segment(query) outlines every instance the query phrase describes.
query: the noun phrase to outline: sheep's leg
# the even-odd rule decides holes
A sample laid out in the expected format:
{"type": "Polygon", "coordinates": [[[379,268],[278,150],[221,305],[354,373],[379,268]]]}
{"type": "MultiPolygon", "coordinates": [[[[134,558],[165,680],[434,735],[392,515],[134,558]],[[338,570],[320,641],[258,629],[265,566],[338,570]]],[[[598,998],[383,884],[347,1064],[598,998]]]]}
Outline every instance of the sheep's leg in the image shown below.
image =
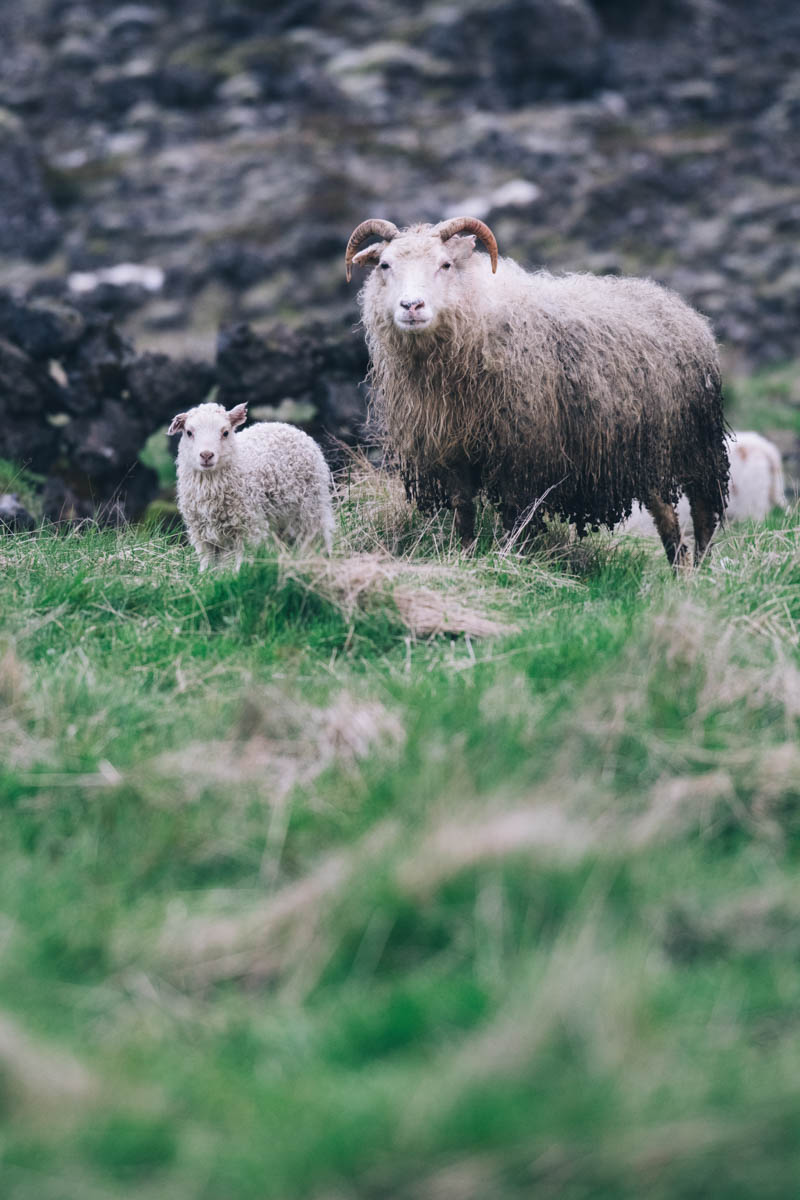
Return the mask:
{"type": "Polygon", "coordinates": [[[504,531],[506,532],[506,545],[518,551],[525,551],[528,547],[534,533],[538,531],[541,527],[540,523],[526,518],[526,511],[521,509],[516,505],[501,503],[500,508],[500,515],[504,531]]]}
{"type": "Polygon", "coordinates": [[[659,496],[652,493],[644,504],[654,521],[670,563],[676,571],[688,565],[688,549],[682,538],[679,520],[674,505],[666,502],[659,496]]]}
{"type": "Polygon", "coordinates": [[[716,522],[714,509],[706,497],[699,493],[687,489],[693,525],[695,542],[694,560],[696,565],[700,563],[708,552],[709,546],[716,527],[716,522]]]}
{"type": "Polygon", "coordinates": [[[515,528],[520,517],[520,511],[518,506],[506,503],[500,504],[500,514],[503,527],[506,532],[510,534],[514,532],[515,528]]]}
{"type": "Polygon", "coordinates": [[[518,504],[500,503],[500,514],[503,527],[509,536],[511,543],[521,550],[528,547],[537,534],[542,533],[544,526],[544,509],[536,503],[520,508],[518,504]]]}
{"type": "Polygon", "coordinates": [[[449,485],[449,490],[454,511],[455,527],[464,549],[469,549],[475,541],[475,490],[469,466],[450,472],[449,485]]]}
{"type": "Polygon", "coordinates": [[[462,546],[465,550],[471,548],[475,540],[475,507],[473,498],[461,498],[455,507],[455,526],[461,540],[462,546]]]}

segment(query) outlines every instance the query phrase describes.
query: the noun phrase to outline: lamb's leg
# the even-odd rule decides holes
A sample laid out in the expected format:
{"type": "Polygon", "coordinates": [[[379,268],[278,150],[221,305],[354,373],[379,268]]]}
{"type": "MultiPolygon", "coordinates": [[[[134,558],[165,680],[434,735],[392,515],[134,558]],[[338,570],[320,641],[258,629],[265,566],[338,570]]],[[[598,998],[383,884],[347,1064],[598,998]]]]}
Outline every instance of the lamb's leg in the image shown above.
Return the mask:
{"type": "Polygon", "coordinates": [[[688,566],[688,549],[682,538],[679,520],[674,506],[655,494],[651,494],[644,503],[647,510],[653,518],[669,561],[675,571],[688,566]]]}
{"type": "Polygon", "coordinates": [[[307,508],[301,515],[301,521],[298,536],[294,539],[310,546],[318,547],[321,542],[324,553],[329,556],[332,554],[335,521],[328,496],[316,502],[310,501],[307,508]]]}
{"type": "Polygon", "coordinates": [[[234,574],[238,574],[243,561],[244,551],[244,543],[237,540],[234,544],[223,549],[218,547],[217,556],[217,563],[224,570],[231,570],[234,574]]]}
{"type": "Polygon", "coordinates": [[[223,562],[223,557],[218,547],[213,543],[204,543],[203,548],[199,551],[200,559],[200,571],[202,572],[210,568],[214,568],[223,562]]]}
{"type": "Polygon", "coordinates": [[[332,523],[324,513],[321,520],[321,533],[317,535],[317,541],[321,537],[324,553],[328,556],[332,556],[333,546],[333,527],[332,523]]]}
{"type": "Polygon", "coordinates": [[[223,548],[216,543],[203,540],[194,543],[199,559],[199,569],[201,573],[211,568],[218,567],[222,569],[232,568],[236,574],[241,566],[243,554],[243,547],[223,548]]]}
{"type": "Polygon", "coordinates": [[[199,569],[201,573],[205,571],[214,565],[216,558],[217,547],[212,543],[199,539],[192,538],[192,543],[198,556],[199,562],[199,569]]]}
{"type": "Polygon", "coordinates": [[[716,525],[715,512],[707,497],[697,492],[687,489],[693,525],[695,542],[694,560],[696,565],[700,563],[708,552],[711,539],[715,531],[716,525]]]}

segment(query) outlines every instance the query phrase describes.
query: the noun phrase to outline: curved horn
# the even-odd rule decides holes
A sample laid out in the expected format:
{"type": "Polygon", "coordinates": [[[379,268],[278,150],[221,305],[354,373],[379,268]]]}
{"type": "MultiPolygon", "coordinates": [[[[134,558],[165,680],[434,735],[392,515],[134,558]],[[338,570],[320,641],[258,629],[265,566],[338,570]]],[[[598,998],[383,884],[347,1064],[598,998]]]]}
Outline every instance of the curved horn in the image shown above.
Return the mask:
{"type": "Polygon", "coordinates": [[[436,231],[444,242],[454,235],[463,231],[473,234],[483,242],[490,255],[493,273],[497,271],[498,253],[497,242],[492,232],[486,224],[476,218],[468,217],[457,217],[437,225],[436,231]]]}
{"type": "Polygon", "coordinates": [[[388,241],[392,240],[399,232],[398,228],[389,221],[377,218],[371,218],[360,223],[352,233],[347,244],[345,260],[347,282],[351,280],[351,271],[353,259],[360,246],[369,236],[377,235],[388,241]]]}

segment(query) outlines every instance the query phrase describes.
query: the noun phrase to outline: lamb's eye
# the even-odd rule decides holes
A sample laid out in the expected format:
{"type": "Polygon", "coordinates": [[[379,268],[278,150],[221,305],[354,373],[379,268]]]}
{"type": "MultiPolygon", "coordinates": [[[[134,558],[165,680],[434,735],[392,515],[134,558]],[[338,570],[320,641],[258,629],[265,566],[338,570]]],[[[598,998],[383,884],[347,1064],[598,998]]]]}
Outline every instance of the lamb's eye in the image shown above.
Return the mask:
{"type": "Polygon", "coordinates": [[[381,269],[385,271],[390,269],[390,264],[386,262],[381,262],[380,265],[381,269]]]}
{"type": "Polygon", "coordinates": [[[186,431],[185,431],[188,438],[192,438],[193,437],[193,433],[192,431],[187,429],[186,431]]]}
{"type": "Polygon", "coordinates": [[[444,270],[449,270],[453,264],[449,262],[445,262],[441,264],[441,269],[444,270]]]}
{"type": "Polygon", "coordinates": [[[223,438],[227,438],[229,435],[230,430],[225,430],[221,433],[223,438]]]}

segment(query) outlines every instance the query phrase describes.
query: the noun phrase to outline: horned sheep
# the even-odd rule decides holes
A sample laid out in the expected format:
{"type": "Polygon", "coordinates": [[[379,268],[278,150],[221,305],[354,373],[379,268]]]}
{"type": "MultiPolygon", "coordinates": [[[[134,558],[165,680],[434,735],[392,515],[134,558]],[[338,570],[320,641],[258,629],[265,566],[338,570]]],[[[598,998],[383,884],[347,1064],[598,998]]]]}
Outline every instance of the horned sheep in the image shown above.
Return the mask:
{"type": "Polygon", "coordinates": [[[330,553],[334,522],[331,494],[331,475],[320,448],[313,439],[292,425],[276,422],[260,422],[236,433],[247,419],[247,406],[243,403],[228,411],[218,403],[206,402],[173,417],[168,433],[182,433],[177,456],[177,498],[190,540],[199,557],[202,571],[213,564],[240,566],[245,544],[261,544],[272,534],[291,542],[321,541],[330,553]]]}
{"type": "Polygon", "coordinates": [[[481,491],[498,505],[505,525],[511,529],[533,502],[546,494],[543,509],[575,523],[579,531],[620,522],[638,499],[652,512],[670,562],[681,564],[686,557],[674,505],[681,490],[688,495],[692,509],[697,559],[704,554],[724,505],[728,472],[717,348],[708,323],[675,294],[645,279],[525,271],[512,259],[500,258],[492,230],[476,218],[458,217],[435,225],[421,224],[401,230],[382,218],[364,221],[352,232],[345,255],[348,280],[353,266],[375,266],[360,293],[361,315],[370,352],[373,411],[387,446],[399,462],[408,492],[423,509],[450,505],[464,545],[474,540],[474,500],[481,491]],[[474,254],[476,237],[488,248],[489,256],[474,254]],[[361,248],[375,234],[382,240],[361,248]]]}
{"type": "MultiPolygon", "coordinates": [[[[773,443],[756,432],[747,431],[733,433],[726,438],[730,467],[729,494],[724,516],[726,523],[750,519],[763,520],[774,508],[785,508],[785,488],[780,449],[773,443]]],[[[651,517],[643,507],[637,504],[633,508],[631,516],[617,528],[621,532],[657,536],[657,530],[651,517]]],[[[677,506],[677,515],[684,536],[690,527],[690,512],[687,497],[680,496],[677,506]]]]}

